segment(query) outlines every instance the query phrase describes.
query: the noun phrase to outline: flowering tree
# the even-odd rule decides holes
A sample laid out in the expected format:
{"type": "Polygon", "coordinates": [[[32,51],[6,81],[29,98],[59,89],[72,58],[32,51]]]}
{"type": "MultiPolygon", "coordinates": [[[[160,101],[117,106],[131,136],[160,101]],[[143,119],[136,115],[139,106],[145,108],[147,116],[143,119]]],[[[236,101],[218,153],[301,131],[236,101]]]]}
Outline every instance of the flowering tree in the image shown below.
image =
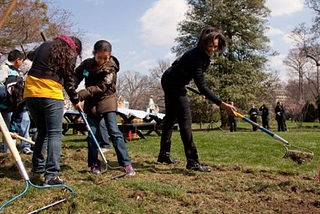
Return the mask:
{"type": "Polygon", "coordinates": [[[308,107],[306,106],[305,108],[305,101],[301,101],[295,102],[291,101],[287,101],[285,105],[285,109],[287,114],[292,119],[290,120],[296,122],[298,127],[300,128],[301,127],[303,122],[305,118],[308,107]]]}

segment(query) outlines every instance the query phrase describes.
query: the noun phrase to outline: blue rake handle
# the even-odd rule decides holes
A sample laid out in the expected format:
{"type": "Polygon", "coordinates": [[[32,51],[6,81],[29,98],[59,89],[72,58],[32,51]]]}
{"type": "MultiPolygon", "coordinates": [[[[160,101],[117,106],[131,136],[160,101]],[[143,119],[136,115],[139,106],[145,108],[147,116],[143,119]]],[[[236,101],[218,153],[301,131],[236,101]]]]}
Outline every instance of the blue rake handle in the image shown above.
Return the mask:
{"type": "Polygon", "coordinates": [[[107,160],[104,155],[98,142],[94,134],[91,129],[87,120],[83,112],[79,111],[81,117],[84,122],[87,129],[91,137],[96,145],[101,156],[103,160],[106,165],[107,167],[108,165],[108,164],[107,160]]]}
{"type": "Polygon", "coordinates": [[[254,122],[241,114],[237,112],[236,113],[235,111],[236,117],[240,118],[256,127],[262,131],[275,138],[281,142],[287,147],[291,146],[291,144],[286,140],[276,134],[265,128],[254,122]]]}

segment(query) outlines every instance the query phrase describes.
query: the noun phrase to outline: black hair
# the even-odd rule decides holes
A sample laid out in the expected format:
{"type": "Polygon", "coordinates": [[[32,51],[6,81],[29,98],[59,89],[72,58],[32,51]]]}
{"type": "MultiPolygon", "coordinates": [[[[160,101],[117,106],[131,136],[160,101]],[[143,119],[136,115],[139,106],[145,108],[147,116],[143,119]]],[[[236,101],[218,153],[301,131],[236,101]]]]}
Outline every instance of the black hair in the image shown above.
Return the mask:
{"type": "Polygon", "coordinates": [[[223,51],[226,49],[227,43],[226,38],[223,34],[221,29],[216,28],[209,26],[207,27],[205,27],[201,32],[199,36],[199,38],[197,46],[199,48],[203,51],[206,50],[206,45],[207,47],[208,42],[212,41],[216,39],[219,39],[218,49],[219,51],[223,51]]]}
{"type": "Polygon", "coordinates": [[[10,99],[13,107],[15,108],[20,104],[21,104],[23,100],[24,86],[24,82],[23,80],[19,80],[17,83],[11,86],[12,88],[11,93],[11,97],[10,99]]]}
{"type": "Polygon", "coordinates": [[[80,40],[76,37],[72,36],[69,37],[74,41],[74,44],[75,42],[77,49],[76,47],[77,54],[81,57],[82,48],[82,44],[80,40]]]}
{"type": "Polygon", "coordinates": [[[97,41],[94,45],[94,53],[97,52],[110,52],[110,54],[112,50],[112,46],[108,41],[104,40],[101,40],[97,41]]]}
{"type": "Polygon", "coordinates": [[[8,61],[10,62],[14,61],[18,59],[22,59],[22,61],[25,57],[24,54],[20,51],[16,49],[11,51],[10,52],[8,55],[8,61]]]}

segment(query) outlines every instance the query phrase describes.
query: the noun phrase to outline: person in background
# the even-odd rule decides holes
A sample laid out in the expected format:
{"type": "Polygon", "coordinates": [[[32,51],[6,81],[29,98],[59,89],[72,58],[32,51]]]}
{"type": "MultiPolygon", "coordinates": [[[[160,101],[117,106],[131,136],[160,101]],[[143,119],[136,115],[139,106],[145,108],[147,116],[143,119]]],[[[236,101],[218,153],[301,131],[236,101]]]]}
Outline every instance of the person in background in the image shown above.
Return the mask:
{"type": "Polygon", "coordinates": [[[194,142],[191,125],[192,123],[189,100],[186,87],[193,79],[201,94],[224,110],[232,116],[236,116],[234,111],[237,111],[233,106],[222,101],[208,88],[204,79],[204,73],[210,64],[210,58],[215,52],[225,50],[226,46],[226,39],[221,30],[209,26],[203,29],[200,34],[197,46],[187,51],[168,68],[164,73],[161,80],[162,87],[164,91],[166,114],[162,131],[160,146],[160,150],[157,161],[161,163],[173,164],[178,162],[170,158],[171,140],[174,124],[176,119],[178,120],[180,135],[183,142],[185,155],[187,160],[186,168],[191,170],[203,172],[211,172],[210,168],[205,167],[200,164],[197,149],[194,142]]]}
{"type": "MultiPolygon", "coordinates": [[[[8,56],[8,60],[0,67],[0,85],[4,85],[17,81],[16,77],[21,77],[22,80],[24,80],[23,71],[22,73],[19,69],[23,66],[24,59],[24,55],[21,51],[15,49],[15,50],[11,51],[8,56]]],[[[23,137],[27,139],[29,139],[29,135],[30,121],[29,114],[25,105],[24,106],[22,114],[22,120],[20,126],[19,132],[18,134],[23,137]]],[[[19,147],[19,151],[23,153],[28,155],[32,154],[32,152],[30,144],[22,140],[21,139],[19,147]]],[[[3,112],[2,115],[7,126],[9,126],[9,125],[11,121],[12,112],[3,112]]],[[[2,152],[6,153],[9,152],[4,137],[2,137],[2,141],[3,143],[2,148],[2,152]]]]}
{"type": "Polygon", "coordinates": [[[288,128],[286,122],[286,110],[284,106],[283,107],[283,103],[281,103],[281,105],[283,109],[283,115],[282,113],[283,119],[284,131],[288,131],[288,128]]]}
{"type": "Polygon", "coordinates": [[[82,111],[81,103],[79,101],[74,81],[74,73],[77,57],[81,55],[82,47],[82,43],[78,38],[61,35],[49,41],[44,42],[35,50],[33,60],[32,66],[28,73],[25,83],[24,97],[31,116],[37,128],[37,137],[35,142],[34,151],[32,159],[32,168],[31,172],[33,176],[44,174],[44,185],[50,185],[63,184],[64,182],[59,176],[60,169],[61,143],[62,134],[61,127],[63,119],[64,107],[63,87],[69,95],[70,100],[78,110],[82,111]]]}
{"type": "Polygon", "coordinates": [[[278,101],[276,106],[275,109],[276,119],[278,127],[278,131],[285,131],[284,120],[285,111],[283,107],[281,102],[278,101]]]}
{"type": "Polygon", "coordinates": [[[154,103],[153,99],[153,95],[151,95],[149,99],[148,108],[147,112],[150,113],[155,113],[156,109],[155,103],[154,103]]]}
{"type": "MultiPolygon", "coordinates": [[[[134,176],[135,172],[132,167],[130,158],[126,147],[124,138],[117,124],[117,113],[116,115],[117,108],[116,87],[117,73],[119,70],[119,62],[116,57],[111,55],[112,47],[108,41],[104,40],[99,40],[94,44],[93,57],[85,60],[76,68],[75,72],[79,83],[85,78],[85,89],[83,89],[78,92],[80,101],[84,101],[84,111],[87,115],[88,122],[92,131],[98,140],[97,134],[99,127],[99,123],[101,119],[100,115],[102,115],[106,124],[107,129],[117,155],[118,162],[120,166],[124,167],[125,173],[129,176],[134,176]]],[[[92,137],[88,137],[88,167],[90,167],[92,173],[97,174],[101,173],[100,161],[98,158],[98,152],[96,143],[93,141],[92,137]]]]}
{"type": "Polygon", "coordinates": [[[262,112],[261,116],[262,120],[262,126],[267,129],[269,129],[269,108],[264,104],[259,108],[260,109],[258,110],[262,112]]]}
{"type": "Polygon", "coordinates": [[[9,75],[17,76],[21,76],[19,74],[19,69],[20,67],[23,63],[24,58],[25,58],[23,53],[20,51],[16,49],[9,52],[11,53],[8,54],[8,58],[0,67],[0,83],[2,86],[9,75]]]}
{"type": "MultiPolygon", "coordinates": [[[[228,114],[228,119],[230,128],[230,132],[236,132],[237,130],[237,117],[229,115],[228,114]]],[[[234,106],[234,101],[233,103],[231,100],[230,105],[234,106]]]]}
{"type": "MultiPolygon", "coordinates": [[[[256,123],[257,123],[258,110],[252,102],[252,105],[249,111],[250,119],[251,120],[256,123]]],[[[257,130],[257,127],[253,125],[252,126],[252,130],[255,131],[257,130]]]]}
{"type": "MultiPolygon", "coordinates": [[[[13,133],[19,133],[23,116],[23,112],[25,111],[25,102],[23,102],[23,96],[24,82],[22,78],[17,76],[12,76],[12,78],[7,78],[7,80],[4,85],[0,86],[0,108],[1,114],[10,112],[11,113],[10,120],[8,120],[8,125],[6,125],[9,131],[13,133]]],[[[7,144],[8,143],[2,144],[3,148],[3,152],[7,153],[9,152],[9,148],[7,144]]]]}

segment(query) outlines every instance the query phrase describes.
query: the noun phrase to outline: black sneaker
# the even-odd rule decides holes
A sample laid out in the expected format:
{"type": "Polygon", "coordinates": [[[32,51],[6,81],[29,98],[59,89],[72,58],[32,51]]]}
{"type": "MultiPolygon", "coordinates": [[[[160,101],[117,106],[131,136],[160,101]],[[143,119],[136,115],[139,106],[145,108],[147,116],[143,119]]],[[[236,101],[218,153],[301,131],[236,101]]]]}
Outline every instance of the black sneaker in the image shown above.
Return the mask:
{"type": "Polygon", "coordinates": [[[211,169],[209,168],[204,167],[199,163],[195,164],[187,164],[186,167],[188,169],[196,171],[205,172],[211,172],[211,169]]]}
{"type": "Polygon", "coordinates": [[[64,184],[64,181],[58,176],[56,176],[49,179],[46,179],[44,183],[44,186],[53,185],[64,184]]]}

